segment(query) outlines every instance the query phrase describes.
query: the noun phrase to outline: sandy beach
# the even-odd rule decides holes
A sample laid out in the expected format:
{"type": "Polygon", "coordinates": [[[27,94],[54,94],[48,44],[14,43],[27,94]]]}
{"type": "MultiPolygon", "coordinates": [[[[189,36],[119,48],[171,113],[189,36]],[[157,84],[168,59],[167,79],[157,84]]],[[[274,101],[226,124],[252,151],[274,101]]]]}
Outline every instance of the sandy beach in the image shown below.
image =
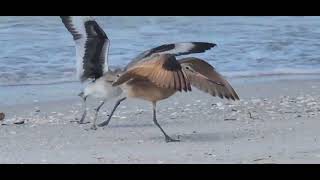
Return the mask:
{"type": "MultiPolygon", "coordinates": [[[[254,79],[248,79],[230,80],[240,96],[241,102],[234,102],[218,99],[196,90],[190,94],[179,93],[171,98],[160,103],[158,107],[158,120],[168,134],[175,138],[179,138],[182,142],[176,143],[166,143],[159,129],[153,124],[151,106],[148,102],[132,99],[124,102],[116,113],[109,126],[105,128],[100,128],[96,131],[87,130],[91,124],[81,125],[70,122],[81,116],[81,100],[71,94],[69,98],[41,101],[41,97],[28,103],[14,104],[1,104],[0,111],[7,115],[0,128],[0,163],[74,163],[78,164],[95,163],[198,163],[320,163],[320,80],[269,80],[255,82],[254,79]]],[[[106,119],[115,101],[110,101],[101,111],[99,118],[100,122],[106,119]]],[[[90,100],[90,106],[89,121],[93,116],[93,107],[99,103],[94,100],[90,100]]],[[[37,87],[43,90],[45,87],[37,87]]]]}
{"type": "MultiPolygon", "coordinates": [[[[43,163],[48,164],[61,163],[65,164],[110,163],[148,164],[233,163],[255,164],[272,163],[320,163],[320,76],[319,45],[320,31],[320,17],[304,16],[174,16],[104,16],[96,17],[97,23],[92,23],[92,18],[76,18],[53,16],[1,16],[0,21],[0,42],[2,46],[0,52],[0,163],[9,164],[43,163]],[[215,43],[216,47],[209,51],[192,55],[206,61],[227,79],[240,97],[241,101],[235,102],[224,100],[199,91],[195,87],[193,93],[179,93],[157,104],[157,119],[165,131],[173,138],[182,140],[176,143],[166,143],[162,133],[152,120],[152,105],[148,102],[130,98],[121,104],[108,127],[89,130],[91,124],[80,125],[72,121],[79,120],[83,112],[81,99],[77,96],[83,88],[76,75],[84,73],[81,79],[91,77],[100,77],[104,70],[125,66],[143,52],[151,48],[157,52],[161,49],[177,55],[184,55],[189,52],[205,50],[189,43],[163,46],[164,44],[190,41],[215,43]],[[110,43],[110,51],[99,51],[108,47],[105,34],[109,37],[110,43]],[[106,33],[99,32],[102,28],[106,33]]],[[[99,123],[106,120],[117,100],[107,102],[101,110],[98,119],[99,123]]],[[[101,103],[96,99],[88,99],[89,111],[87,120],[91,121],[94,116],[94,109],[101,103]]],[[[167,81],[163,76],[159,80],[167,81]]]]}

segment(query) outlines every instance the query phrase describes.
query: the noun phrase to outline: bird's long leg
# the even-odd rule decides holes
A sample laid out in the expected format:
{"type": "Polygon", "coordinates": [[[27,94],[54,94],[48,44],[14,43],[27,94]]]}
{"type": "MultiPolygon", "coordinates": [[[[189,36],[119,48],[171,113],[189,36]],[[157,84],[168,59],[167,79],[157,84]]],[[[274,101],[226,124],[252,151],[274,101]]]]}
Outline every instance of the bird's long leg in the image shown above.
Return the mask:
{"type": "Polygon", "coordinates": [[[126,97],[123,98],[117,101],[112,111],[107,120],[103,122],[98,125],[100,127],[107,126],[109,123],[113,115],[117,108],[121,103],[123,101],[127,99],[126,97]]]}
{"type": "Polygon", "coordinates": [[[105,101],[104,101],[94,110],[96,111],[95,114],[93,121],[93,124],[90,129],[95,130],[97,130],[96,123],[96,119],[97,121],[99,111],[101,108],[105,103],[105,101]]]}
{"type": "Polygon", "coordinates": [[[165,137],[165,141],[168,143],[169,142],[178,142],[181,140],[176,140],[167,135],[166,133],[162,128],[157,121],[156,116],[156,102],[153,102],[153,120],[156,126],[161,130],[165,137]]]}
{"type": "Polygon", "coordinates": [[[87,97],[82,97],[83,102],[83,106],[84,110],[82,115],[80,121],[70,121],[73,122],[77,122],[79,124],[87,124],[91,122],[84,122],[85,119],[87,114],[87,101],[86,103],[87,97]]]}

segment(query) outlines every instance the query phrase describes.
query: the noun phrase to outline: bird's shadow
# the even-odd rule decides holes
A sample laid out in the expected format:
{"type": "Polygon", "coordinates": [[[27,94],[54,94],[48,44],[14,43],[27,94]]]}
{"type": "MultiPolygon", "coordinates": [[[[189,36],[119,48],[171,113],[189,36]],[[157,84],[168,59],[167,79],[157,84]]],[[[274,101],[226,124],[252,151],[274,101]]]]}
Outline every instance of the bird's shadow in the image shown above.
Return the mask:
{"type": "MultiPolygon", "coordinates": [[[[130,122],[130,125],[129,123],[127,124],[117,124],[115,123],[111,124],[111,123],[107,126],[110,128],[135,128],[152,127],[156,127],[154,123],[150,122],[144,123],[142,124],[138,122],[134,123],[136,122],[130,122]]],[[[178,124],[181,122],[161,122],[161,126],[162,126],[166,127],[165,126],[174,124],[178,124]]]]}
{"type": "MultiPolygon", "coordinates": [[[[223,142],[237,140],[243,138],[248,138],[250,137],[248,133],[242,132],[244,133],[226,132],[209,132],[204,133],[198,132],[196,133],[192,133],[174,134],[176,135],[171,134],[170,136],[174,139],[178,139],[183,143],[202,142],[223,142]]],[[[150,140],[159,141],[164,141],[164,137],[159,134],[160,135],[156,137],[156,136],[150,138],[150,140]]]]}
{"type": "Polygon", "coordinates": [[[152,127],[155,125],[153,124],[147,123],[145,124],[129,124],[115,125],[110,125],[107,127],[112,128],[133,128],[148,127],[152,127]]]}
{"type": "MultiPolygon", "coordinates": [[[[249,138],[251,137],[249,133],[244,131],[243,132],[235,131],[217,131],[213,132],[196,132],[188,133],[174,134],[170,134],[170,132],[167,132],[172,138],[181,140],[181,142],[213,142],[230,141],[237,140],[243,138],[249,138]]],[[[111,124],[107,127],[103,127],[106,128],[136,128],[151,127],[155,127],[155,130],[158,130],[154,124],[152,123],[146,123],[142,124],[138,123],[133,123],[135,124],[111,124]]],[[[160,131],[158,136],[156,136],[156,135],[148,139],[155,141],[164,141],[164,138],[160,131]]],[[[171,124],[176,122],[163,122],[162,125],[164,126],[167,124],[171,124]]]]}

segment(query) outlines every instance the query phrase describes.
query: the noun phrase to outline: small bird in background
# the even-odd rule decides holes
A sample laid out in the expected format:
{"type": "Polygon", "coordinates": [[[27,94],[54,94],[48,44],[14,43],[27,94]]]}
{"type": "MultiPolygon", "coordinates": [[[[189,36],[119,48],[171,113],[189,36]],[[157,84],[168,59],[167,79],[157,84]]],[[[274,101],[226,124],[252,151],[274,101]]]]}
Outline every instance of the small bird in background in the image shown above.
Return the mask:
{"type": "MultiPolygon", "coordinates": [[[[106,101],[116,98],[119,98],[117,101],[114,109],[109,117],[111,117],[116,108],[123,101],[127,98],[125,93],[124,97],[120,98],[124,91],[121,86],[113,86],[112,83],[122,74],[135,64],[147,61],[151,58],[165,54],[171,54],[172,57],[197,53],[201,53],[213,48],[216,44],[203,42],[188,42],[168,44],[162,45],[143,52],[131,61],[125,69],[117,69],[111,70],[108,65],[108,58],[110,42],[106,34],[93,17],[89,16],[60,16],[63,23],[72,36],[75,43],[77,75],[80,81],[84,84],[85,88],[79,95],[83,100],[84,111],[82,116],[78,123],[83,124],[87,114],[87,98],[91,96],[102,100],[101,104],[95,109],[95,114],[91,129],[96,130],[96,122],[99,111],[106,101]]],[[[188,81],[184,79],[185,77],[180,72],[176,75],[181,81],[181,89],[191,88],[186,86],[188,81]]],[[[169,64],[164,64],[164,67],[172,68],[170,64],[171,61],[164,61],[169,64]]]]}
{"type": "Polygon", "coordinates": [[[5,113],[1,112],[0,113],[0,121],[3,121],[5,118],[5,113]]]}

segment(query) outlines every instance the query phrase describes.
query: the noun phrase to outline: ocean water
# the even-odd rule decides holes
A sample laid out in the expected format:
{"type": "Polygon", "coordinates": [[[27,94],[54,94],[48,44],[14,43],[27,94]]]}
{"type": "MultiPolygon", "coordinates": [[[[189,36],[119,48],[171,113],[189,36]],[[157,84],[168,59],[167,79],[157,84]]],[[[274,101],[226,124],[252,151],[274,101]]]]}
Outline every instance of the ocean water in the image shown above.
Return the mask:
{"type": "MultiPolygon", "coordinates": [[[[141,52],[156,46],[167,43],[193,41],[203,41],[215,43],[219,46],[205,53],[192,55],[209,61],[219,72],[228,77],[236,77],[296,75],[317,75],[320,71],[320,17],[299,17],[295,16],[289,17],[274,17],[270,16],[248,17],[229,16],[225,17],[220,16],[206,17],[153,17],[148,16],[134,17],[118,16],[114,17],[95,17],[111,40],[111,47],[109,57],[109,66],[124,66],[141,52]]],[[[75,54],[74,43],[71,36],[57,16],[0,16],[0,86],[61,83],[66,82],[77,82],[75,74],[75,54]]]]}

